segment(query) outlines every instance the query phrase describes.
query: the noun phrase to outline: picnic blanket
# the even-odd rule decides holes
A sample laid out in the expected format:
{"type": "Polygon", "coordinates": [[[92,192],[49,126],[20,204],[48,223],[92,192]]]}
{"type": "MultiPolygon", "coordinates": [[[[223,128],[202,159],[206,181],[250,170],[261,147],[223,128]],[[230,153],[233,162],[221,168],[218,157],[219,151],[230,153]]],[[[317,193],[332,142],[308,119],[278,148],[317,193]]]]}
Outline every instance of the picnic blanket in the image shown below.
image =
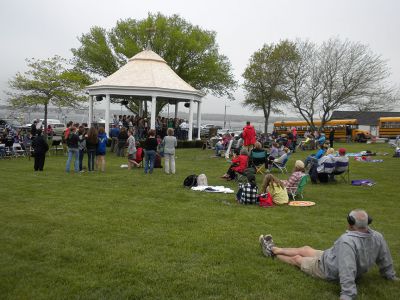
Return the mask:
{"type": "Polygon", "coordinates": [[[195,191],[200,191],[218,193],[234,193],[234,191],[233,190],[229,188],[225,188],[224,186],[198,186],[190,188],[195,191]]]}
{"type": "Polygon", "coordinates": [[[360,157],[355,157],[356,162],[357,161],[366,162],[378,163],[383,162],[383,159],[371,159],[370,157],[366,156],[362,156],[360,157]]]}
{"type": "Polygon", "coordinates": [[[375,182],[373,180],[369,179],[362,179],[360,180],[352,180],[351,183],[353,186],[371,186],[375,185],[375,182]]]}

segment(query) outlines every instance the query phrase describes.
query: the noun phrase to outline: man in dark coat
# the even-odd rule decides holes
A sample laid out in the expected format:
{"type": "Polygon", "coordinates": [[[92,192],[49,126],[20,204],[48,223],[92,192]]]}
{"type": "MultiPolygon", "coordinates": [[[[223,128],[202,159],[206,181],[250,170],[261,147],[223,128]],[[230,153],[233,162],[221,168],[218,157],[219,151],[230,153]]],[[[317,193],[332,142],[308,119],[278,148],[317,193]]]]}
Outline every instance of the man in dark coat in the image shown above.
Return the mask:
{"type": "Polygon", "coordinates": [[[42,129],[38,129],[40,130],[37,130],[37,135],[32,142],[32,147],[34,150],[34,159],[35,157],[34,166],[34,170],[37,171],[43,171],[43,169],[45,161],[45,157],[46,153],[49,149],[48,143],[46,141],[43,137],[42,134],[42,129]]]}

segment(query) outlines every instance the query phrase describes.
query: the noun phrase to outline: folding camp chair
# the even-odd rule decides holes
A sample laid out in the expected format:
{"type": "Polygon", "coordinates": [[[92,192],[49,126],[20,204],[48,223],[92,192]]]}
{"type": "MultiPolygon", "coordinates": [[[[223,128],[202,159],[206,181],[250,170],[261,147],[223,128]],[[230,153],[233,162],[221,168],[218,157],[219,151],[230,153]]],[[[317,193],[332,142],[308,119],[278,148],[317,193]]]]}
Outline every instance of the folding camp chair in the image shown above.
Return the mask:
{"type": "Polygon", "coordinates": [[[267,161],[267,154],[265,151],[261,151],[257,152],[253,150],[254,151],[251,151],[249,159],[249,167],[254,167],[256,174],[264,174],[266,161],[267,161]]]}
{"type": "Polygon", "coordinates": [[[240,183],[247,183],[248,181],[247,176],[250,174],[255,174],[255,168],[249,167],[244,170],[243,173],[240,173],[235,171],[235,181],[239,182],[240,183]]]}
{"type": "Polygon", "coordinates": [[[310,176],[306,174],[302,176],[297,186],[298,187],[287,187],[288,192],[289,196],[293,199],[294,202],[296,200],[296,196],[300,196],[302,200],[303,198],[303,192],[306,184],[307,184],[309,177],[310,176]]]}
{"type": "Polygon", "coordinates": [[[63,149],[61,137],[56,137],[55,135],[51,141],[51,147],[49,152],[49,156],[51,151],[52,152],[56,155],[57,155],[58,151],[63,152],[63,149]]]}
{"type": "Polygon", "coordinates": [[[344,171],[340,172],[334,172],[333,175],[335,176],[339,176],[342,182],[343,181],[345,183],[350,183],[350,175],[349,166],[349,162],[343,162],[337,161],[336,164],[336,168],[338,168],[340,167],[341,169],[346,168],[344,171]]]}
{"type": "Polygon", "coordinates": [[[24,157],[25,155],[25,150],[23,150],[21,144],[19,143],[14,143],[13,146],[13,152],[16,158],[17,157],[24,157]]]}
{"type": "Polygon", "coordinates": [[[288,162],[290,155],[290,151],[287,156],[282,163],[272,162],[270,171],[272,171],[272,168],[276,168],[280,170],[282,174],[283,173],[287,173],[287,167],[286,169],[287,160],[288,162]]]}

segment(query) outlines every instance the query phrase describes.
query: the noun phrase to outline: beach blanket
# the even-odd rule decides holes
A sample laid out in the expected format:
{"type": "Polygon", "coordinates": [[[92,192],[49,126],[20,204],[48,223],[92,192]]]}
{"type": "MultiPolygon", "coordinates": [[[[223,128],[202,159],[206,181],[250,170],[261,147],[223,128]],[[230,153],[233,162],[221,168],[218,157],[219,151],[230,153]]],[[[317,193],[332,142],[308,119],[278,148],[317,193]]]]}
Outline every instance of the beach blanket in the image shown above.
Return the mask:
{"type": "Polygon", "coordinates": [[[198,186],[190,188],[195,191],[200,191],[218,193],[234,193],[234,191],[233,190],[229,188],[225,188],[224,186],[198,186]]]}
{"type": "Polygon", "coordinates": [[[360,157],[363,155],[360,153],[346,153],[346,156],[349,157],[360,157]]]}
{"type": "Polygon", "coordinates": [[[383,162],[383,159],[371,159],[370,157],[366,156],[362,156],[360,157],[355,157],[356,162],[357,161],[366,162],[378,163],[383,162]]]}
{"type": "Polygon", "coordinates": [[[375,182],[373,180],[369,179],[362,179],[360,180],[352,180],[351,183],[353,186],[371,186],[375,185],[375,182]]]}

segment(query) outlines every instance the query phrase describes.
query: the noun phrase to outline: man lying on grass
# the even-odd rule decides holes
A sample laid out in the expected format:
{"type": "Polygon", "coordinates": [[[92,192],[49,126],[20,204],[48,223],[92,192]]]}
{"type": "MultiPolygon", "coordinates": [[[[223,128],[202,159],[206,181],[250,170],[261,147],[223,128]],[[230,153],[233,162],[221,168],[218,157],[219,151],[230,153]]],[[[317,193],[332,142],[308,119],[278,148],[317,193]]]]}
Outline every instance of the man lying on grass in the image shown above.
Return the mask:
{"type": "Polygon", "coordinates": [[[275,257],[284,262],[297,266],[304,272],[314,277],[330,280],[339,281],[341,286],[340,300],[355,299],[357,291],[355,280],[365,273],[376,263],[382,276],[390,280],[399,280],[395,274],[393,263],[389,249],[382,235],[378,232],[373,230],[367,226],[373,221],[364,210],[352,210],[347,217],[348,230],[336,241],[332,247],[324,251],[314,249],[308,246],[297,248],[280,248],[275,246],[271,235],[261,235],[259,239],[264,256],[275,257]]]}

